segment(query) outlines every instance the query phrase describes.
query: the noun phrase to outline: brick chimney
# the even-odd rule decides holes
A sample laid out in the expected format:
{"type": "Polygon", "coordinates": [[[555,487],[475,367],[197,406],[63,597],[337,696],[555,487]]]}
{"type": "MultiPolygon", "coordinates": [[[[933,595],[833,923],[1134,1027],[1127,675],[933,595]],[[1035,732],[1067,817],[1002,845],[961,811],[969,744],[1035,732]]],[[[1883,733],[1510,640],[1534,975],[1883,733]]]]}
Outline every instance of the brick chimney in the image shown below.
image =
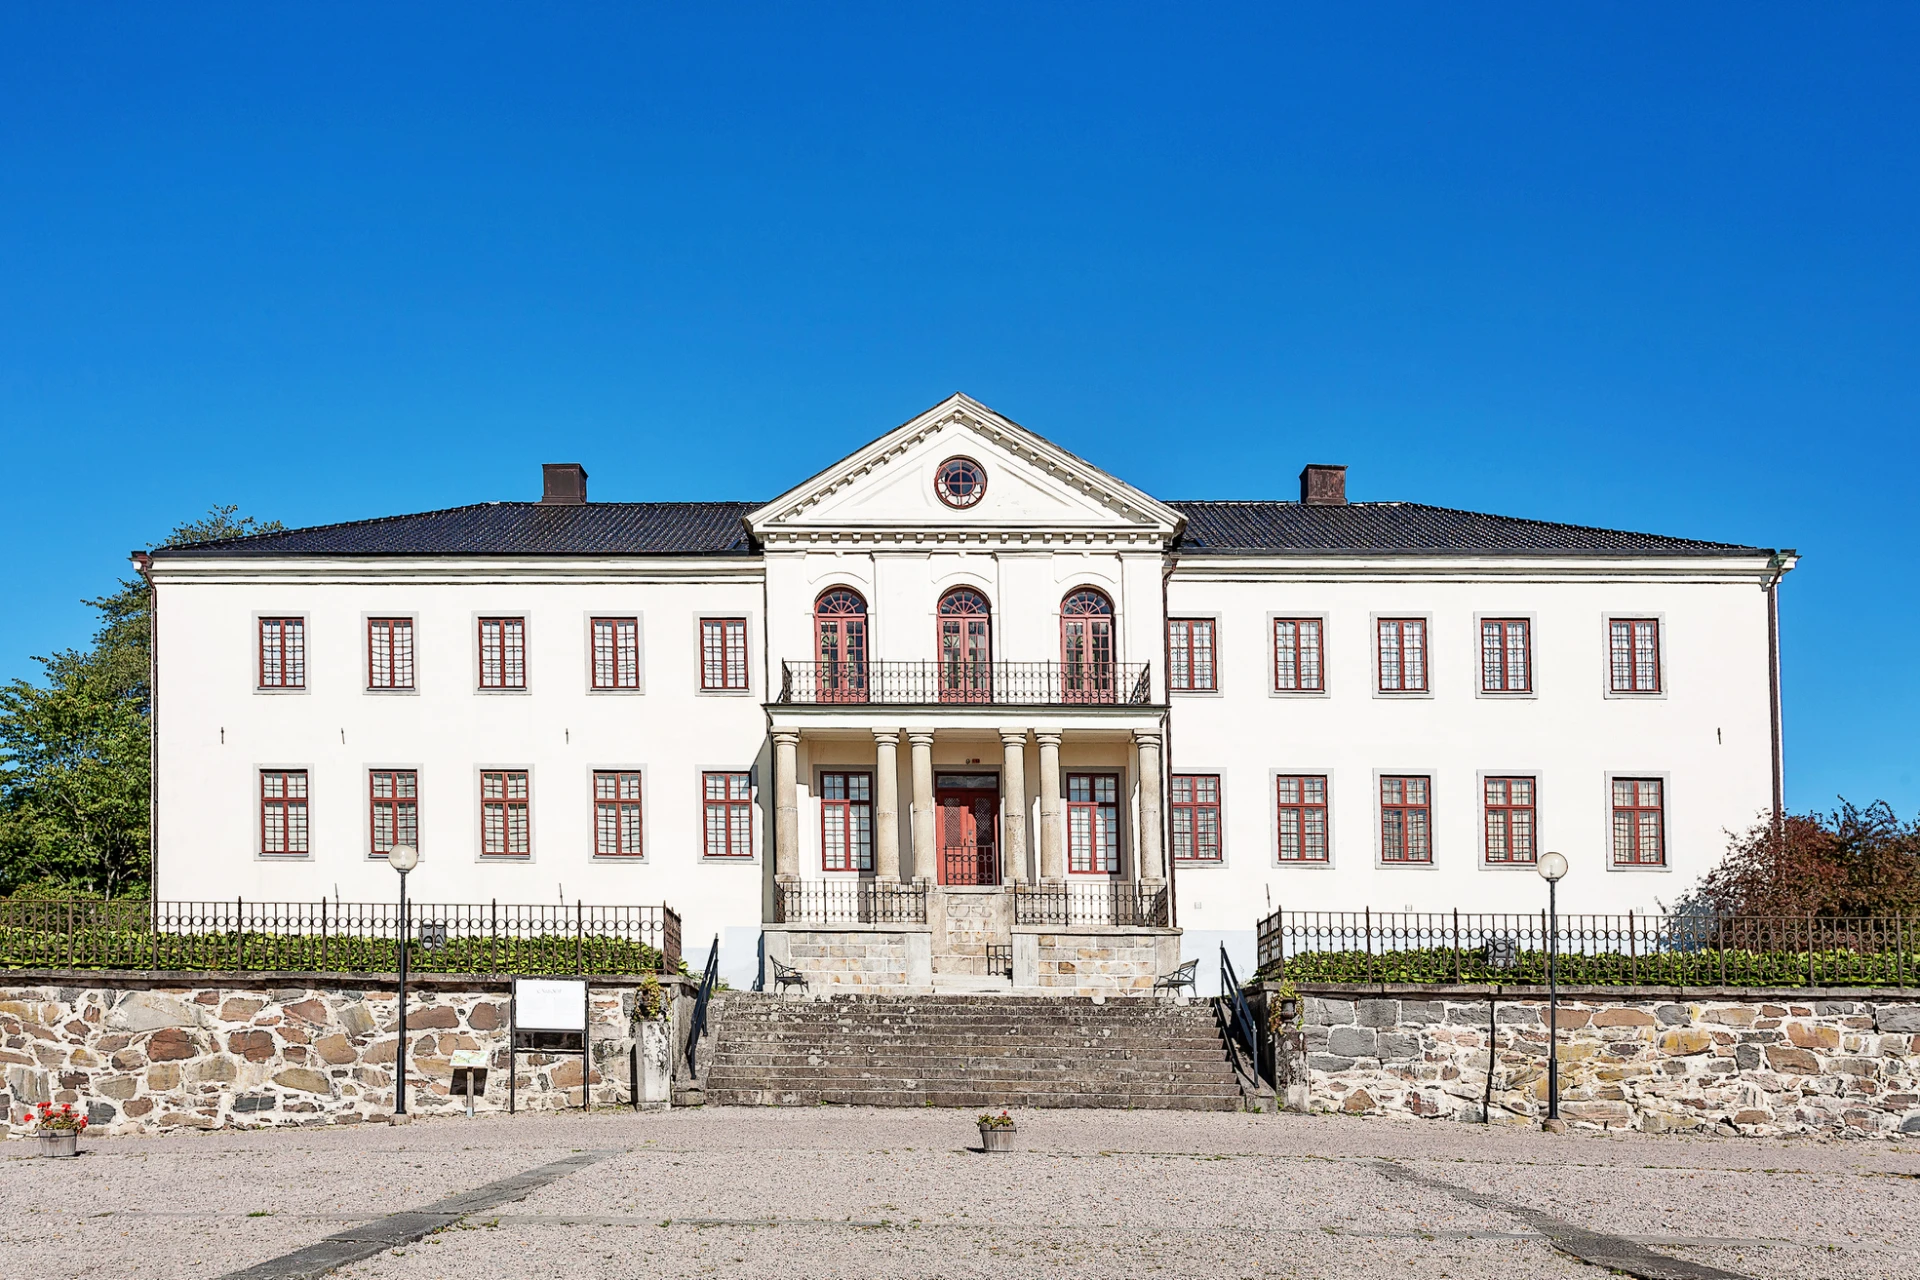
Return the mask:
{"type": "Polygon", "coordinates": [[[587,472],[583,465],[576,463],[543,463],[543,494],[540,503],[552,505],[584,505],[587,501],[587,472]]]}
{"type": "Polygon", "coordinates": [[[1308,464],[1300,474],[1301,503],[1307,505],[1345,505],[1347,501],[1345,490],[1345,474],[1347,469],[1345,465],[1308,464]]]}

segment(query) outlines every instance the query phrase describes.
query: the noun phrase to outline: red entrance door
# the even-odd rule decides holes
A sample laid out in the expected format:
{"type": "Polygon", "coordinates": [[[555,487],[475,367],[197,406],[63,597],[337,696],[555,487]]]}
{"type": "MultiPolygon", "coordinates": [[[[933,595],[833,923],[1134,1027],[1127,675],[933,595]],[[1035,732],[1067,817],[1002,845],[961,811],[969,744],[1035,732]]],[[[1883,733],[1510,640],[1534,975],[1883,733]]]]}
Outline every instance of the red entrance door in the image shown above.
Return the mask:
{"type": "Polygon", "coordinates": [[[991,885],[1000,883],[997,844],[998,795],[996,778],[953,779],[975,785],[952,785],[946,778],[937,779],[936,794],[938,839],[940,844],[940,883],[948,885],[991,885]],[[990,788],[977,785],[982,781],[994,784],[990,788]]]}

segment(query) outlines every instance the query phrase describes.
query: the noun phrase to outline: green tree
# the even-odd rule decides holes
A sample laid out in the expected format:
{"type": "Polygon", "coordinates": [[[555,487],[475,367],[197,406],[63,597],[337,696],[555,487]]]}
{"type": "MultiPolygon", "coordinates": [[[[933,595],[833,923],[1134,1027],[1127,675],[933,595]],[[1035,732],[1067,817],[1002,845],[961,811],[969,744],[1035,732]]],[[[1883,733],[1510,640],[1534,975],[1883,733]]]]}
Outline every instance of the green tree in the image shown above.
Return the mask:
{"type": "MultiPolygon", "coordinates": [[[[150,771],[149,738],[150,587],[137,577],[119,581],[116,591],[86,602],[99,612],[100,623],[88,650],[63,650],[42,659],[43,684],[17,678],[0,690],[0,893],[40,883],[118,896],[141,889],[148,873],[150,771]]],[[[235,507],[225,505],[176,528],[160,546],[175,547],[280,530],[283,525],[237,516],[235,507]]]]}

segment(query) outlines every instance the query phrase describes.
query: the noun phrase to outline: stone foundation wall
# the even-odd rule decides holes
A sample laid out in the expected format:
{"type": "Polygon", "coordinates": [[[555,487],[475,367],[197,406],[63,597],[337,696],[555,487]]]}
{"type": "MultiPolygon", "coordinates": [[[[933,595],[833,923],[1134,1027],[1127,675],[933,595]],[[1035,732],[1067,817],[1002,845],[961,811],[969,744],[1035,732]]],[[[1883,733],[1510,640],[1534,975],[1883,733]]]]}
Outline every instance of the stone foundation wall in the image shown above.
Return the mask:
{"type": "Polygon", "coordinates": [[[1055,995],[1150,994],[1156,979],[1178,966],[1179,936],[1178,930],[1089,926],[1082,929],[1054,930],[1031,927],[1016,928],[1013,934],[1014,984],[1016,988],[1038,988],[1055,995]]]}
{"type": "MultiPolygon", "coordinates": [[[[929,986],[932,980],[931,935],[927,926],[854,927],[808,926],[769,926],[764,933],[766,956],[803,972],[812,984],[853,990],[929,986]]],[[[770,962],[764,966],[762,989],[776,991],[775,972],[770,962]]]]}
{"type": "MultiPolygon", "coordinates": [[[[1894,1000],[1809,991],[1731,998],[1687,996],[1620,998],[1584,991],[1559,1002],[1561,1118],[1575,1125],[1655,1131],[1710,1129],[1747,1135],[1920,1136],[1920,996],[1894,1000]]],[[[1302,994],[1298,1029],[1277,1039],[1279,1077],[1305,1082],[1293,1101],[1309,1110],[1360,1114],[1384,1112],[1474,1122],[1527,1123],[1545,1116],[1548,1005],[1541,996],[1489,999],[1467,993],[1379,996],[1357,992],[1302,994]],[[1486,1109],[1490,1038],[1492,1057],[1491,1106],[1486,1109]]]]}
{"type": "MultiPolygon", "coordinates": [[[[393,1111],[397,1003],[393,986],[293,985],[291,979],[179,981],[181,974],[119,979],[111,985],[0,985],[0,1109],[19,1136],[34,1103],[67,1102],[85,1110],[95,1131],[113,1133],[356,1122],[385,1117],[393,1111]]],[[[450,1096],[451,1055],[458,1050],[486,1050],[490,1067],[475,1111],[508,1107],[508,985],[430,979],[410,987],[408,1010],[408,1111],[420,1114],[464,1108],[464,1097],[450,1096]]],[[[592,1099],[596,1105],[628,1102],[631,983],[591,988],[592,1099]]],[[[581,1105],[582,1065],[578,1055],[519,1055],[518,1107],[547,1110],[581,1105]]],[[[669,1057],[654,1046],[656,1071],[669,1057]]]]}

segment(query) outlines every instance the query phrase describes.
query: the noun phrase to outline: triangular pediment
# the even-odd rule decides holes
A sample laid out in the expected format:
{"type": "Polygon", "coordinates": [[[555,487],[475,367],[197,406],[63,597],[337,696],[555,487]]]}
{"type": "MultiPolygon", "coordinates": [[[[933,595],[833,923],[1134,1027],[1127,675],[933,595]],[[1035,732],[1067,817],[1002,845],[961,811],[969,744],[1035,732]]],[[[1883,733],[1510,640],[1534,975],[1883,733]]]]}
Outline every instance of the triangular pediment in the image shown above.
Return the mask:
{"type": "Polygon", "coordinates": [[[1065,537],[1116,538],[1130,543],[1170,541],[1184,523],[1182,514],[964,395],[956,394],[746,516],[748,528],[762,542],[815,541],[824,536],[905,538],[988,537],[1018,539],[1065,537]],[[935,480],[943,464],[954,458],[971,459],[985,472],[985,490],[973,504],[956,508],[941,499],[935,480]]]}

